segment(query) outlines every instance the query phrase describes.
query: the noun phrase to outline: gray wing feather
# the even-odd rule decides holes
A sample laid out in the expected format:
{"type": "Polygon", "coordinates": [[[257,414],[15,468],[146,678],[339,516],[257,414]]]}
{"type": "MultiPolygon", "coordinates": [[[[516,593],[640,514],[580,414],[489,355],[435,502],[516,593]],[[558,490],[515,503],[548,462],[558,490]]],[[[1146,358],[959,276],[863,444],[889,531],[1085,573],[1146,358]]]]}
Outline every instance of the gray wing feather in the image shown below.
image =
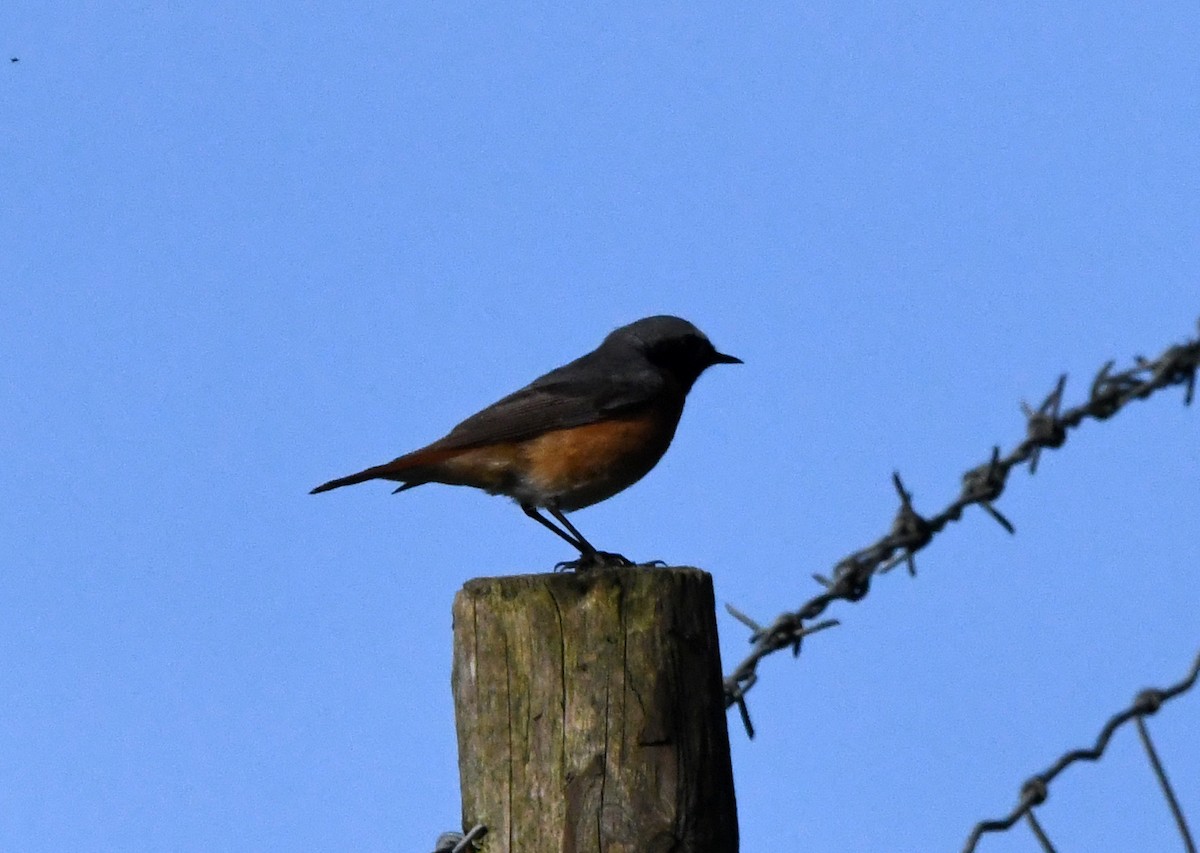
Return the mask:
{"type": "Polygon", "coordinates": [[[431,446],[442,448],[457,448],[489,443],[521,440],[553,430],[580,426],[638,408],[657,396],[664,389],[665,381],[653,368],[627,372],[618,376],[605,376],[599,382],[592,370],[569,369],[586,366],[573,363],[548,374],[461,422],[446,436],[431,446]]]}

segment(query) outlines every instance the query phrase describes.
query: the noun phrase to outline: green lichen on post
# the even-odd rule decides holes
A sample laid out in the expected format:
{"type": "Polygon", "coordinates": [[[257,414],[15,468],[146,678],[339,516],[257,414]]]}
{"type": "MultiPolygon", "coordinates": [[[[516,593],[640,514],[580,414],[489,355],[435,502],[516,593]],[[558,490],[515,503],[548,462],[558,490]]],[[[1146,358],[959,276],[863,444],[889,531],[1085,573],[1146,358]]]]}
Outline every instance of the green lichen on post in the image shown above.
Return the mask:
{"type": "Polygon", "coordinates": [[[737,850],[736,814],[729,757],[711,577],[701,570],[629,568],[567,574],[485,578],[469,581],[455,599],[454,683],[465,825],[487,824],[485,850],[502,853],[730,853],[737,850]]]}

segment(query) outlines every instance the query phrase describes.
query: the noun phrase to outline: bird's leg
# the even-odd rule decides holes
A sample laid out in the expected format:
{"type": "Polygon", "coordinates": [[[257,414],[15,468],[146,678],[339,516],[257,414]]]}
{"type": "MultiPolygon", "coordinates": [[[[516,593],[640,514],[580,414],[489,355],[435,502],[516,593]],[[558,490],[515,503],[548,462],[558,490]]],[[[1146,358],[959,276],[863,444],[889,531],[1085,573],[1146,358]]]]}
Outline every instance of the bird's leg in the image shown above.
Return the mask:
{"type": "MultiPolygon", "coordinates": [[[[568,534],[540,514],[534,505],[521,503],[520,505],[525,514],[563,539],[583,554],[596,550],[580,536],[578,540],[568,534]]],[[[578,536],[578,531],[573,531],[578,536]]]]}
{"type": "Polygon", "coordinates": [[[573,570],[582,571],[594,568],[613,566],[630,566],[635,564],[620,554],[599,551],[570,523],[562,512],[553,506],[546,506],[547,511],[567,529],[565,531],[543,516],[533,504],[520,504],[525,514],[577,549],[581,553],[578,560],[560,562],[554,566],[556,570],[573,570]]]}
{"type": "Polygon", "coordinates": [[[552,506],[548,506],[547,511],[574,536],[579,544],[581,552],[585,554],[598,552],[557,507],[552,506]]]}
{"type": "Polygon", "coordinates": [[[635,564],[621,554],[599,551],[595,549],[556,506],[551,505],[546,507],[547,511],[578,540],[576,544],[582,556],[576,561],[565,561],[558,564],[555,568],[572,569],[580,571],[598,567],[615,566],[631,566],[635,564]]]}

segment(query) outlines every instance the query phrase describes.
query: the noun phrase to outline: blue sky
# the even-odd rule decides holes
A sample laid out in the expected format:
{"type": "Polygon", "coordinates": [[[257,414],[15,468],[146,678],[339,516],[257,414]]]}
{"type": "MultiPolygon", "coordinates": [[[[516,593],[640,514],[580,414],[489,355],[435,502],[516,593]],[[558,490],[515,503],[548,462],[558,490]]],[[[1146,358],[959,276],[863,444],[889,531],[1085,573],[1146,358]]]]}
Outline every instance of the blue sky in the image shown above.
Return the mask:
{"type": "MultiPolygon", "coordinates": [[[[815,594],[811,577],[884,532],[895,508],[888,476],[900,469],[920,511],[936,512],[956,494],[959,474],[1022,436],[1019,400],[1038,401],[1064,370],[1073,404],[1103,361],[1153,354],[1194,334],[1200,307],[1200,12],[1195,3],[813,4],[458,4],[13,3],[0,7],[0,484],[8,498],[0,529],[0,850],[424,850],[459,818],[450,676],[450,600],[470,576],[543,570],[570,554],[505,500],[436,486],[395,497],[372,485],[310,498],[313,484],[426,443],[481,406],[593,346],[613,327],[655,312],[685,315],[746,366],[712,371],[696,385],[672,451],[642,484],[573,518],[598,546],[711,570],[718,596],[765,621],[815,594]]],[[[957,850],[975,820],[1008,811],[1023,778],[1092,737],[1142,687],[1176,680],[1199,647],[1200,416],[1174,390],[1079,431],[1030,478],[1019,471],[1002,501],[1017,537],[975,512],[930,546],[915,581],[898,572],[880,580],[864,603],[833,607],[843,626],[812,639],[800,660],[770,658],[750,699],[759,737],[749,743],[730,717],[743,850],[957,850]]],[[[1051,837],[1068,850],[1172,849],[1178,843],[1131,731],[1104,762],[1067,771],[1041,814],[1051,837]]],[[[1200,822],[1200,696],[1185,696],[1150,723],[1192,823],[1200,822]]],[[[744,629],[719,613],[726,671],[746,652],[744,629]]],[[[984,851],[1031,850],[1032,839],[1022,831],[985,840],[984,851]]]]}

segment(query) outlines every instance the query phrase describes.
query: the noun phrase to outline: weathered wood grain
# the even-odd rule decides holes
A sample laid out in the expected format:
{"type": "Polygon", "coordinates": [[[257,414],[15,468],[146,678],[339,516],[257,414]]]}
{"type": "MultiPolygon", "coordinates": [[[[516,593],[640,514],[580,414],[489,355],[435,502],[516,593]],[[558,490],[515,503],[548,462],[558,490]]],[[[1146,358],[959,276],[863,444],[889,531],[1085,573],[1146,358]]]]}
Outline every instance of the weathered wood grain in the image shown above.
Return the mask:
{"type": "Polygon", "coordinates": [[[465,827],[484,822],[490,828],[482,848],[489,853],[735,853],[738,847],[735,803],[726,726],[711,576],[693,568],[626,568],[577,573],[483,578],[468,582],[454,600],[454,685],[465,827]]]}

